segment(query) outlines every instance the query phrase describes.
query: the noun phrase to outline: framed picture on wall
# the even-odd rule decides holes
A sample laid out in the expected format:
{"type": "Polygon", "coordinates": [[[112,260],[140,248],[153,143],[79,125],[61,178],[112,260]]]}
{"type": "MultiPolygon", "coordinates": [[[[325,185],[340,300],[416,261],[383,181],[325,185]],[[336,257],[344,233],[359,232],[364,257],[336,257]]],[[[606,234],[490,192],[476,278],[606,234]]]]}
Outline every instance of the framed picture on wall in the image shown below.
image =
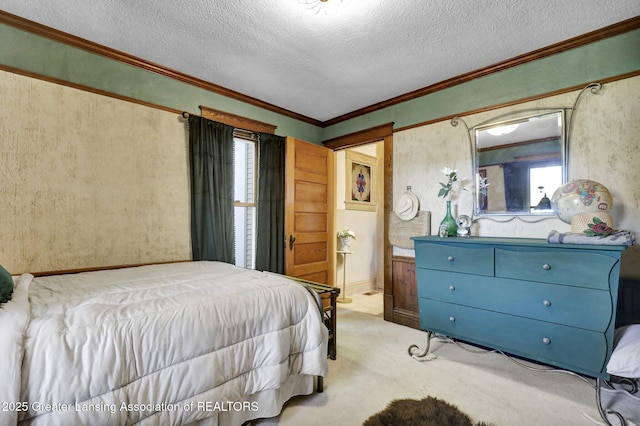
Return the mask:
{"type": "Polygon", "coordinates": [[[345,198],[345,209],[357,210],[376,211],[376,189],[374,184],[376,169],[376,158],[368,155],[348,150],[346,153],[345,165],[346,165],[345,175],[346,179],[345,198]]]}

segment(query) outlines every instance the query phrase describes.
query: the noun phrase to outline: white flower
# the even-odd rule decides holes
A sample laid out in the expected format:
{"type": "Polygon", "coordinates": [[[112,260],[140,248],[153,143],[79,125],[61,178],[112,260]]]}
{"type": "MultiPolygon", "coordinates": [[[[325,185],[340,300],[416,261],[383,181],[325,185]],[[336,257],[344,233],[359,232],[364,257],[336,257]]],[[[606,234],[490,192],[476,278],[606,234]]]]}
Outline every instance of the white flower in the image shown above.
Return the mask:
{"type": "Polygon", "coordinates": [[[443,173],[449,178],[452,173],[457,174],[457,169],[455,170],[449,169],[449,168],[445,166],[442,170],[443,173]]]}
{"type": "Polygon", "coordinates": [[[337,236],[340,238],[351,238],[356,239],[355,232],[351,230],[347,229],[341,230],[343,231],[338,232],[337,236]]]}
{"type": "Polygon", "coordinates": [[[450,193],[453,193],[455,190],[454,185],[456,182],[458,187],[463,190],[467,190],[463,187],[466,178],[458,179],[457,169],[450,169],[445,166],[441,171],[447,176],[448,180],[447,184],[440,182],[441,187],[439,191],[438,196],[444,198],[450,197],[450,193]]]}

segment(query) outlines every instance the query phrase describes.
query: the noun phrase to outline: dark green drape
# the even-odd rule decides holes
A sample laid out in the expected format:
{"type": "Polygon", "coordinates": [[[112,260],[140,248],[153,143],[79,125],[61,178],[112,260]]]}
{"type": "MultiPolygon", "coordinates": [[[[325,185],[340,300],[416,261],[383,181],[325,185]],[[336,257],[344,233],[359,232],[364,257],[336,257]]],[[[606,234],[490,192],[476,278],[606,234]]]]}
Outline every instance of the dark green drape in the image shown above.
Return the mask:
{"type": "Polygon", "coordinates": [[[212,260],[235,263],[234,242],[234,154],[233,127],[197,116],[191,115],[189,119],[189,153],[191,180],[191,231],[193,260],[212,260]]]}
{"type": "Polygon", "coordinates": [[[503,171],[504,177],[506,210],[518,212],[529,211],[530,207],[529,192],[529,167],[527,163],[509,163],[503,165],[503,171]]]}
{"type": "Polygon", "coordinates": [[[257,215],[257,243],[255,269],[283,274],[285,266],[284,257],[285,244],[284,225],[285,219],[284,215],[285,195],[285,156],[286,142],[284,137],[263,133],[259,133],[259,173],[257,215]]]}

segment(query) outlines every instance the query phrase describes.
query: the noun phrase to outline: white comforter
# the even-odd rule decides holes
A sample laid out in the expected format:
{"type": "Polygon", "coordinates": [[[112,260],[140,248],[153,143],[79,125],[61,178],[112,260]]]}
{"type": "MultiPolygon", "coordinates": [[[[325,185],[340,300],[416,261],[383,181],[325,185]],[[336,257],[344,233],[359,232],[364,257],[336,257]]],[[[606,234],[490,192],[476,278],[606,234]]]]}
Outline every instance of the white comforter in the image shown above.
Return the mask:
{"type": "MultiPolygon", "coordinates": [[[[189,262],[37,278],[27,274],[19,277],[13,299],[0,307],[0,353],[0,403],[0,424],[13,424],[17,421],[46,425],[91,424],[184,424],[210,418],[213,424],[239,422],[251,418],[276,415],[285,400],[299,392],[299,378],[327,374],[327,334],[315,301],[305,288],[283,277],[239,268],[216,262],[189,262]]],[[[306,380],[303,393],[312,392],[306,380]]]]}

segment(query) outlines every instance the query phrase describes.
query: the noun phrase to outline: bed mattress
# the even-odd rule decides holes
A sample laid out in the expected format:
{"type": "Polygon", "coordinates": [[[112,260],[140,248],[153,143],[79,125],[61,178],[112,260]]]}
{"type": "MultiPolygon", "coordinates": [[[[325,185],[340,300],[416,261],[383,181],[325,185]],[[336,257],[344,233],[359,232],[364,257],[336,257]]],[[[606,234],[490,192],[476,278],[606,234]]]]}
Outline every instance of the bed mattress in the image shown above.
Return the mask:
{"type": "Polygon", "coordinates": [[[248,419],[278,415],[283,403],[293,395],[312,392],[312,376],[325,376],[327,372],[327,332],[315,300],[304,287],[282,276],[245,269],[218,262],[186,262],[34,278],[28,274],[17,277],[13,300],[3,305],[0,314],[4,330],[0,343],[3,358],[10,361],[0,366],[0,377],[7,381],[0,387],[0,401],[9,401],[13,405],[2,408],[2,424],[107,424],[186,424],[205,421],[211,424],[239,424],[248,419]]]}

